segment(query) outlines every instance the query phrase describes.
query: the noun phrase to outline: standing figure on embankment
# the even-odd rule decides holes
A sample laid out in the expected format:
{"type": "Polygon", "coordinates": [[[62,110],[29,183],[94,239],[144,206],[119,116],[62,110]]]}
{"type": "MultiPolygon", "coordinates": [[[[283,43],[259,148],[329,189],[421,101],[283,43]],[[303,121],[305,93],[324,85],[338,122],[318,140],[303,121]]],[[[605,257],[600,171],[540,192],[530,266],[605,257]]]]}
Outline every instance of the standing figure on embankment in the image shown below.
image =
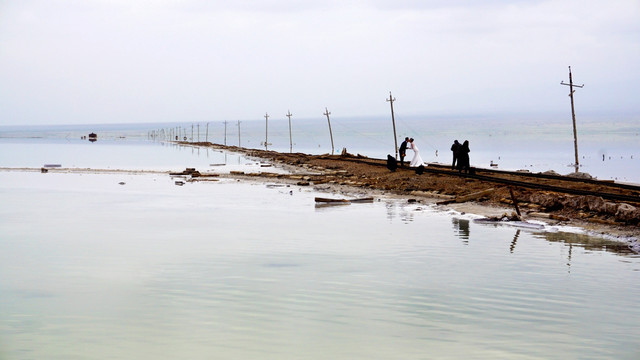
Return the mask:
{"type": "Polygon", "coordinates": [[[458,159],[458,153],[461,146],[461,144],[457,141],[459,140],[454,140],[454,142],[451,147],[451,150],[453,154],[453,160],[451,170],[455,170],[456,166],[456,163],[458,159]]]}
{"type": "Polygon", "coordinates": [[[466,140],[464,142],[459,148],[457,159],[459,172],[465,171],[464,172],[466,173],[470,172],[469,171],[470,166],[469,153],[470,151],[469,146],[469,142],[470,141],[466,140]]]}
{"type": "Polygon", "coordinates": [[[409,140],[408,136],[407,138],[406,136],[404,140],[401,144],[399,149],[399,153],[401,166],[404,166],[404,159],[406,156],[407,144],[409,140]]]}
{"type": "Polygon", "coordinates": [[[412,167],[418,167],[424,164],[424,162],[421,157],[419,153],[419,150],[417,146],[414,142],[414,138],[410,138],[412,139],[409,139],[409,147],[414,151],[414,155],[411,161],[409,166],[412,167]]]}

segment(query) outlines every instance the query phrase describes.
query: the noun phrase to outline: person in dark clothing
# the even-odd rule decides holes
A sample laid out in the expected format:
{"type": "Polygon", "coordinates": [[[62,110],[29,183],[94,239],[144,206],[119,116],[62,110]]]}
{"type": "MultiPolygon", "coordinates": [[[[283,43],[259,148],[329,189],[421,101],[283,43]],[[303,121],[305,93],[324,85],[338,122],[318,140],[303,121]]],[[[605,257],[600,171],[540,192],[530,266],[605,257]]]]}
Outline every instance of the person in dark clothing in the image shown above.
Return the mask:
{"type": "Polygon", "coordinates": [[[457,160],[458,164],[458,168],[459,172],[465,171],[463,172],[467,173],[469,172],[470,165],[469,154],[470,150],[469,148],[469,144],[468,140],[465,140],[463,144],[459,148],[457,160]]]}
{"type": "Polygon", "coordinates": [[[393,172],[396,171],[397,167],[397,161],[392,155],[388,155],[387,160],[387,168],[391,171],[393,172]]]}
{"type": "Polygon", "coordinates": [[[408,136],[407,138],[406,136],[405,139],[401,144],[399,149],[400,163],[401,166],[404,166],[404,159],[406,155],[407,144],[409,140],[408,136]]]}
{"type": "Polygon", "coordinates": [[[453,160],[451,169],[454,170],[455,170],[457,161],[458,159],[458,153],[461,146],[461,144],[457,141],[459,140],[455,140],[451,147],[451,150],[453,154],[453,160]]]}

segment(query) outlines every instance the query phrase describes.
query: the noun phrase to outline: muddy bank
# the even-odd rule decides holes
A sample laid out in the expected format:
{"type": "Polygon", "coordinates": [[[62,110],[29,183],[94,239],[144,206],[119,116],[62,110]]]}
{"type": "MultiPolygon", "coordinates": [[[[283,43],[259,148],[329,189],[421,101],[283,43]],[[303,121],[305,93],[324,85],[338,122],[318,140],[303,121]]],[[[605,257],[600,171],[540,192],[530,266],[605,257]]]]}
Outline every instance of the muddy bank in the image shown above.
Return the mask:
{"type": "MultiPolygon", "coordinates": [[[[580,189],[583,193],[600,193],[604,191],[622,194],[632,200],[638,197],[638,201],[618,201],[591,195],[575,195],[559,192],[540,190],[526,186],[516,186],[475,179],[446,169],[437,173],[424,172],[418,175],[414,169],[400,167],[394,171],[388,170],[385,160],[373,159],[344,152],[340,155],[312,155],[300,153],[284,153],[208,143],[182,144],[186,145],[208,147],[239,153],[288,168],[294,175],[272,174],[231,174],[237,176],[284,178],[303,186],[310,185],[326,191],[339,192],[341,188],[348,187],[350,192],[361,193],[375,193],[435,203],[481,193],[479,197],[472,197],[467,201],[445,205],[463,212],[472,207],[475,213],[482,207],[481,216],[515,212],[517,206],[523,217],[543,219],[547,222],[577,226],[597,232],[636,237],[640,237],[640,191],[633,189],[609,189],[606,182],[599,183],[575,182],[569,184],[561,179],[526,179],[527,182],[543,184],[560,188],[580,189]]],[[[513,175],[501,174],[502,178],[509,179],[513,175]]],[[[524,181],[520,175],[517,180],[524,181]]]]}

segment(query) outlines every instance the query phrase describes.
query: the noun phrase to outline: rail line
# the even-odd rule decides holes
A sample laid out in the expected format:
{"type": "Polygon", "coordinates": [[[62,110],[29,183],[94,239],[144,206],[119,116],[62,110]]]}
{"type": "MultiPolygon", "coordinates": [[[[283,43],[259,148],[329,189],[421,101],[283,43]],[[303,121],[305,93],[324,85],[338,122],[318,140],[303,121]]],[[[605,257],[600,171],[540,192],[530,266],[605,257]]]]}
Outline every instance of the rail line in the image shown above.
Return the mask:
{"type": "MultiPolygon", "coordinates": [[[[631,184],[624,184],[599,180],[574,178],[565,176],[539,173],[530,173],[480,168],[475,168],[475,174],[469,174],[452,171],[448,165],[430,163],[424,168],[424,172],[428,173],[474,179],[482,181],[526,188],[576,195],[587,195],[598,196],[604,199],[640,204],[640,186],[631,184]],[[589,190],[524,181],[503,178],[498,176],[511,176],[526,179],[536,179],[551,180],[562,182],[596,186],[607,189],[616,190],[622,192],[630,192],[633,194],[605,192],[598,190],[589,190]],[[482,175],[482,173],[492,174],[497,176],[482,175]]],[[[361,157],[339,157],[326,154],[326,158],[365,164],[367,165],[386,168],[387,164],[386,159],[381,159],[361,157]]],[[[311,157],[316,157],[323,158],[325,155],[320,156],[316,155],[308,155],[311,157]]],[[[399,168],[404,171],[411,171],[408,169],[399,168]]]]}
{"type": "MultiPolygon", "coordinates": [[[[476,173],[481,172],[495,174],[501,174],[513,176],[524,177],[547,179],[570,182],[591,184],[609,187],[636,191],[640,192],[640,186],[631,184],[617,183],[612,181],[592,179],[585,179],[556,175],[540,173],[532,173],[513,171],[482,168],[476,168],[476,173]]],[[[428,167],[434,167],[446,169],[450,169],[450,166],[430,163],[428,167]]]]}
{"type": "MultiPolygon", "coordinates": [[[[429,164],[424,169],[424,173],[428,173],[476,179],[477,180],[525,188],[535,189],[575,195],[589,195],[601,197],[605,199],[624,202],[640,203],[640,196],[637,194],[632,195],[628,194],[619,194],[608,192],[580,189],[516,180],[501,178],[503,177],[483,175],[478,173],[489,173],[499,175],[515,176],[523,178],[539,178],[552,180],[595,185],[607,188],[615,188],[619,190],[631,191],[640,193],[640,186],[588,179],[580,179],[548,174],[536,174],[487,169],[480,169],[476,168],[476,174],[471,174],[461,173],[450,170],[449,166],[437,164],[429,164]]],[[[379,159],[342,158],[346,160],[376,166],[386,167],[386,161],[379,159]]]]}

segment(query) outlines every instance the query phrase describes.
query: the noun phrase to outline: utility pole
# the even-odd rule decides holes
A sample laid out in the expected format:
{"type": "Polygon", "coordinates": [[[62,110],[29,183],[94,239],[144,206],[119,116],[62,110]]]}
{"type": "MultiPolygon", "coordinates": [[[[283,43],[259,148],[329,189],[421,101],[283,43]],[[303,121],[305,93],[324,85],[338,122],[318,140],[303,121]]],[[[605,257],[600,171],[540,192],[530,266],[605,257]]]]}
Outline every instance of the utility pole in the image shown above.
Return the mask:
{"type": "MultiPolygon", "coordinates": [[[[241,147],[241,140],[240,123],[241,123],[238,119],[237,123],[238,129],[238,147],[241,147]]],[[[226,135],[225,137],[225,146],[226,144],[226,135]]],[[[226,126],[226,123],[225,124],[226,126]]]]}
{"type": "Polygon", "coordinates": [[[397,137],[395,124],[394,113],[393,103],[396,99],[392,97],[391,91],[390,93],[390,97],[386,101],[390,102],[393,127],[395,146],[395,158],[397,161],[398,157],[398,150],[397,137]]]}
{"type": "Polygon", "coordinates": [[[265,113],[265,140],[264,144],[265,146],[265,150],[268,150],[268,144],[269,146],[268,139],[268,120],[269,116],[268,113],[265,113]]]}
{"type": "Polygon", "coordinates": [[[579,168],[578,144],[577,139],[576,120],[575,116],[574,101],[573,93],[575,92],[574,87],[581,88],[585,85],[574,85],[572,78],[571,68],[569,65],[569,85],[562,80],[561,85],[566,85],[570,87],[570,94],[569,94],[571,101],[571,108],[573,127],[574,142],[575,158],[575,172],[578,172],[579,168]]]}
{"type": "Polygon", "coordinates": [[[198,122],[197,127],[197,141],[199,144],[200,140],[200,125],[198,122]]]}
{"type": "Polygon", "coordinates": [[[291,123],[291,117],[292,115],[288,109],[288,113],[285,115],[288,117],[289,121],[289,125],[290,141],[290,153],[292,153],[292,140],[291,123]]]}
{"type": "Polygon", "coordinates": [[[226,147],[227,143],[227,121],[224,121],[225,130],[224,131],[224,144],[226,147]]]}
{"type": "Polygon", "coordinates": [[[206,127],[205,143],[206,142],[208,142],[208,134],[209,122],[207,122],[206,127]]]}
{"type": "Polygon", "coordinates": [[[332,156],[334,153],[334,145],[332,133],[330,121],[330,119],[329,115],[331,114],[325,106],[325,113],[322,115],[326,115],[328,122],[330,134],[332,147],[332,156]]]}
{"type": "Polygon", "coordinates": [[[189,142],[194,142],[194,126],[192,123],[191,128],[191,141],[189,142]]]}

